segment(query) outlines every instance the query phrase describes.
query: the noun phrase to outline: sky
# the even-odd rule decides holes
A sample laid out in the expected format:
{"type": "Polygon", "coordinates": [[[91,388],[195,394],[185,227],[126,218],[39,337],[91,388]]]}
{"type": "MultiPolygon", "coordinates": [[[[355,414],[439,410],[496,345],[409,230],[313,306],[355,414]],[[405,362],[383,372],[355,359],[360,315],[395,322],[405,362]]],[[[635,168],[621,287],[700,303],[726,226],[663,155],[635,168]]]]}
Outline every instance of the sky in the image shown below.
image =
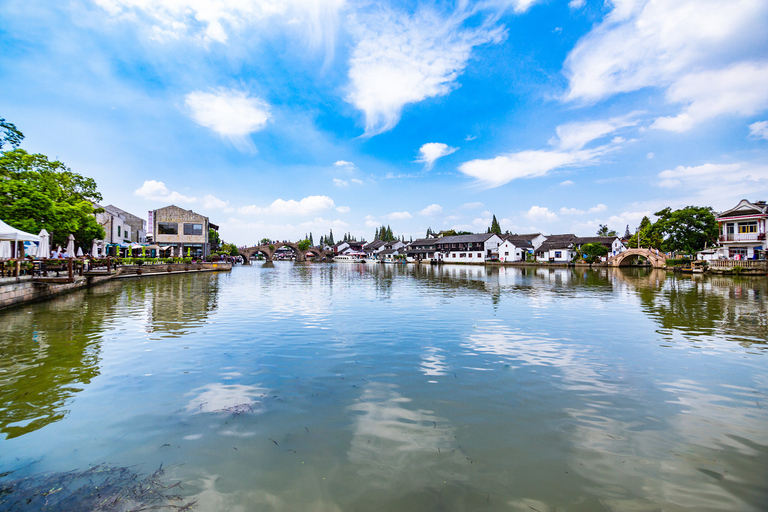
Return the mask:
{"type": "Polygon", "coordinates": [[[309,0],[0,0],[0,116],[15,124],[26,136],[21,148],[60,160],[77,173],[94,178],[105,201],[146,219],[148,211],[173,204],[207,216],[227,242],[251,246],[263,238],[297,240],[312,232],[314,242],[331,230],[337,240],[346,233],[371,241],[378,226],[389,225],[397,236],[422,238],[428,229],[485,232],[495,214],[503,230],[519,233],[594,235],[602,223],[619,232],[634,231],[642,218],[666,207],[707,206],[722,212],[744,199],[768,201],[768,1],[762,0],[500,0],[424,2],[309,0]]]}

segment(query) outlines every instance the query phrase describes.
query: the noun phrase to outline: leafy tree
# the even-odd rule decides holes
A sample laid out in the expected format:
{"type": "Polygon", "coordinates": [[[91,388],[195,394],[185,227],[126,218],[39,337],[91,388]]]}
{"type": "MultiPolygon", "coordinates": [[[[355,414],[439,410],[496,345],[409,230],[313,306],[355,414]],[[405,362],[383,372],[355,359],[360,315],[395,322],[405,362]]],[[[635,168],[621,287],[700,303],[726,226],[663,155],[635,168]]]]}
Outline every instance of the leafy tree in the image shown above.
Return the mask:
{"type": "Polygon", "coordinates": [[[266,245],[270,244],[271,240],[268,238],[263,238],[259,241],[259,245],[266,245]]]}
{"type": "Polygon", "coordinates": [[[326,242],[327,244],[332,246],[335,245],[332,229],[330,231],[329,237],[326,238],[326,242]]]}
{"type": "Polygon", "coordinates": [[[53,235],[51,239],[54,245],[65,245],[70,232],[80,244],[88,245],[95,239],[103,239],[105,235],[104,228],[98,224],[93,214],[104,210],[97,210],[92,203],[103,200],[101,194],[96,191],[96,181],[73,172],[60,161],[50,161],[45,155],[28,153],[20,148],[4,152],[0,158],[0,209],[3,213],[3,220],[15,228],[36,234],[43,228],[53,235]]]}
{"type": "Polygon", "coordinates": [[[298,249],[303,252],[307,251],[311,246],[311,243],[309,239],[300,240],[297,244],[298,249]]]}
{"type": "Polygon", "coordinates": [[[580,251],[584,256],[584,258],[587,263],[591,264],[597,261],[604,256],[608,255],[608,248],[600,243],[588,243],[584,244],[580,247],[580,251]]]}
{"type": "Polygon", "coordinates": [[[689,206],[673,211],[668,207],[654,214],[660,219],[654,224],[663,237],[662,249],[667,252],[679,252],[687,254],[693,254],[698,250],[703,249],[706,244],[711,244],[717,241],[719,230],[715,215],[711,207],[702,207],[689,206]]]}
{"type": "Polygon", "coordinates": [[[597,232],[597,236],[617,236],[617,232],[614,230],[610,230],[608,226],[606,225],[600,224],[597,232]]]}
{"type": "Polygon", "coordinates": [[[626,228],[625,233],[623,238],[628,240],[629,239],[632,237],[631,233],[629,229],[629,225],[627,225],[626,228]]]}
{"type": "Polygon", "coordinates": [[[488,229],[487,233],[494,233],[500,235],[502,232],[499,224],[494,214],[493,217],[491,225],[488,229]]]}
{"type": "Polygon", "coordinates": [[[309,233],[309,237],[310,245],[313,246],[314,246],[313,236],[311,232],[309,233]]]}
{"type": "Polygon", "coordinates": [[[426,233],[426,238],[427,238],[431,237],[434,233],[431,228],[432,227],[428,227],[426,233]]]}
{"type": "Polygon", "coordinates": [[[628,243],[629,248],[637,248],[639,247],[661,249],[663,242],[663,236],[659,229],[659,226],[654,225],[647,216],[644,216],[635,234],[630,239],[628,243]]]}
{"type": "Polygon", "coordinates": [[[0,148],[1,150],[6,143],[11,144],[12,148],[17,148],[25,136],[18,130],[14,124],[7,122],[4,118],[0,118],[0,148]]]}
{"type": "Polygon", "coordinates": [[[220,248],[222,244],[218,233],[214,228],[209,228],[209,241],[212,250],[216,250],[220,248]]]}
{"type": "Polygon", "coordinates": [[[231,243],[222,243],[220,247],[220,254],[227,254],[231,256],[236,256],[239,254],[238,249],[236,245],[231,243]]]}

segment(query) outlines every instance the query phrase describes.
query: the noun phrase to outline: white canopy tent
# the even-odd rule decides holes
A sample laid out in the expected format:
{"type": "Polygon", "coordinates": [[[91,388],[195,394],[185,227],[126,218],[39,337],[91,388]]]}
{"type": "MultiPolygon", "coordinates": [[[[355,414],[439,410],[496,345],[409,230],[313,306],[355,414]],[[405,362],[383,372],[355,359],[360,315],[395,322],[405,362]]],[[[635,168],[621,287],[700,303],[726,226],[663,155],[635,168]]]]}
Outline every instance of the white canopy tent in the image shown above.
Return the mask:
{"type": "Polygon", "coordinates": [[[18,242],[30,241],[39,244],[40,240],[39,236],[35,235],[13,228],[1,220],[0,221],[0,241],[7,241],[13,243],[13,248],[12,257],[16,257],[18,254],[18,242]]]}

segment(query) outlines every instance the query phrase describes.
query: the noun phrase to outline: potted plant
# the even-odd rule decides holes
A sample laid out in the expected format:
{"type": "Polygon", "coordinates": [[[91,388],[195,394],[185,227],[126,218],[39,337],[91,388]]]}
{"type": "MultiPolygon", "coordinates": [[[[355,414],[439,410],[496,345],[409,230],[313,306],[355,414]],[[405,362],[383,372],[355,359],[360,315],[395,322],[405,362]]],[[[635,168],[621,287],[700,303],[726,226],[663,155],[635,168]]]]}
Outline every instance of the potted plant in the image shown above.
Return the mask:
{"type": "Polygon", "coordinates": [[[143,274],[142,273],[142,267],[144,263],[144,259],[142,258],[136,258],[135,257],[134,262],[138,267],[137,271],[135,272],[139,275],[143,274]]]}

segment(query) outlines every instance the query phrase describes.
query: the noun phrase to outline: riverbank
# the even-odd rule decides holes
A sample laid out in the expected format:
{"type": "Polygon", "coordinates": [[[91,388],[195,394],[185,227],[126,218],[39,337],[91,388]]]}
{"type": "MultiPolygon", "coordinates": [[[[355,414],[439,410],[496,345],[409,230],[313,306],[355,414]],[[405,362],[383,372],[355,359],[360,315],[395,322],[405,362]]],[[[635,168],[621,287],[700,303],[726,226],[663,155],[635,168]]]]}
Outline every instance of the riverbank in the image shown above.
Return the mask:
{"type": "Polygon", "coordinates": [[[0,278],[0,310],[45,300],[77,290],[97,285],[115,279],[138,278],[207,272],[230,271],[232,267],[231,263],[215,262],[211,263],[181,264],[136,266],[121,266],[109,273],[103,271],[85,272],[83,276],[74,276],[73,280],[62,278],[41,278],[29,276],[11,277],[0,278]]]}

